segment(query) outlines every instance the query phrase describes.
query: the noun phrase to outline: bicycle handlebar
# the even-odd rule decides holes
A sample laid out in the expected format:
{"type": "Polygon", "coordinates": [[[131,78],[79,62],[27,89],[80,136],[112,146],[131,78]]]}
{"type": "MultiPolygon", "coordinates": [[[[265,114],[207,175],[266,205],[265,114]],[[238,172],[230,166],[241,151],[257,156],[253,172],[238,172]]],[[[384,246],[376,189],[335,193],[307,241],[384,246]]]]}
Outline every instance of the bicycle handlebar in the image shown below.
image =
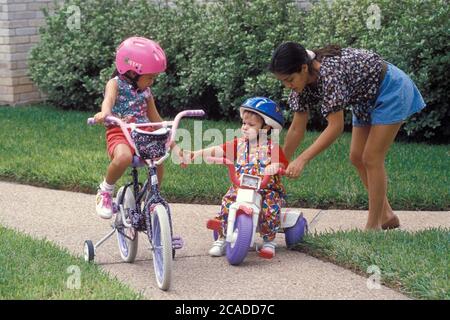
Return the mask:
{"type": "MultiPolygon", "coordinates": [[[[211,157],[207,157],[206,161],[211,162],[217,164],[222,164],[228,167],[229,177],[232,182],[236,187],[240,187],[240,183],[238,179],[237,180],[236,170],[233,162],[226,158],[211,157]]],[[[267,185],[269,181],[269,180],[272,175],[265,175],[267,174],[263,175],[263,179],[260,186],[260,189],[264,189],[267,185]]],[[[277,173],[277,174],[281,175],[285,175],[285,170],[284,168],[280,168],[277,173]]]]}
{"type": "MultiPolygon", "coordinates": [[[[166,121],[155,123],[127,123],[119,118],[112,116],[107,116],[105,119],[105,123],[110,124],[115,124],[119,125],[127,140],[130,144],[136,150],[135,145],[128,131],[129,128],[133,129],[135,128],[142,127],[157,126],[167,128],[165,127],[171,126],[172,128],[170,138],[166,144],[166,148],[170,148],[171,145],[174,141],[177,128],[180,121],[183,117],[197,117],[204,116],[205,112],[200,109],[196,110],[186,110],[178,113],[173,121],[166,121]]],[[[92,125],[96,124],[95,118],[87,118],[87,125],[92,125]]]]}

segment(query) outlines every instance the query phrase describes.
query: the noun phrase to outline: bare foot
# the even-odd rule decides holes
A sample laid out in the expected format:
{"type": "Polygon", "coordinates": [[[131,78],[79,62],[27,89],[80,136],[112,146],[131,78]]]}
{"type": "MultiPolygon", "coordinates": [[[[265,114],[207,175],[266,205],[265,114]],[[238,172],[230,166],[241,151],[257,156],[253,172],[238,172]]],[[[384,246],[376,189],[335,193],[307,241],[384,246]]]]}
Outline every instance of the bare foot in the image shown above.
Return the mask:
{"type": "Polygon", "coordinates": [[[383,230],[386,230],[398,228],[400,226],[400,222],[398,216],[394,214],[393,214],[391,218],[383,223],[381,227],[382,227],[383,230]]]}

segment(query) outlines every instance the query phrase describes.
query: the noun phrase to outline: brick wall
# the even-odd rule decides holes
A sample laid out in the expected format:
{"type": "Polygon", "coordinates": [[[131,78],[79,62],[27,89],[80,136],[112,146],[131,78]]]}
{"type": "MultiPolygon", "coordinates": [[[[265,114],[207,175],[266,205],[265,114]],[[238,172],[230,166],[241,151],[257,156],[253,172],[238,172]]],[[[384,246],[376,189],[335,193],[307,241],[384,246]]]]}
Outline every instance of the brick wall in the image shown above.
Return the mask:
{"type": "Polygon", "coordinates": [[[41,100],[42,96],[32,82],[28,76],[27,59],[29,52],[33,45],[39,41],[38,31],[44,20],[43,14],[41,10],[42,7],[52,7],[53,0],[0,0],[0,105],[17,105],[24,104],[41,100]]]}

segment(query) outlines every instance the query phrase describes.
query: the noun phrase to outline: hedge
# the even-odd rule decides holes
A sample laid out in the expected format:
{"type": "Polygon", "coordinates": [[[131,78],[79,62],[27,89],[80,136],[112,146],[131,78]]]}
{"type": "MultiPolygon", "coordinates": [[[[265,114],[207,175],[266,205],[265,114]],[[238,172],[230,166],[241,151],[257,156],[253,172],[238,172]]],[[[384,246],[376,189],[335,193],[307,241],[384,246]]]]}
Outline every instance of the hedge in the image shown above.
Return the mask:
{"type": "MultiPolygon", "coordinates": [[[[62,108],[95,111],[99,109],[105,84],[114,69],[114,50],[125,37],[137,35],[149,37],[161,43],[168,56],[169,63],[167,72],[159,76],[153,88],[157,104],[163,115],[170,116],[185,108],[204,108],[211,119],[233,119],[237,117],[237,108],[248,96],[265,95],[278,101],[285,109],[287,93],[267,70],[271,53],[281,42],[289,40],[297,41],[311,49],[330,43],[372,49],[407,72],[416,82],[428,105],[424,112],[411,118],[402,129],[404,134],[416,139],[444,139],[450,137],[449,114],[449,71],[450,54],[448,49],[449,9],[444,0],[404,0],[396,1],[380,0],[376,2],[381,12],[379,28],[370,28],[367,23],[376,22],[370,0],[337,0],[318,3],[308,12],[300,10],[294,1],[286,0],[222,0],[211,2],[202,2],[194,0],[180,0],[169,6],[165,2],[120,0],[66,1],[51,14],[46,13],[47,24],[41,28],[41,41],[31,52],[29,64],[32,79],[47,95],[50,102],[62,108]],[[79,7],[82,14],[79,29],[69,28],[67,23],[72,17],[73,11],[67,9],[74,5],[79,7]]],[[[324,122],[319,113],[312,111],[310,125],[316,128],[323,126],[324,122]]],[[[350,116],[345,119],[350,124],[350,116]]]]}

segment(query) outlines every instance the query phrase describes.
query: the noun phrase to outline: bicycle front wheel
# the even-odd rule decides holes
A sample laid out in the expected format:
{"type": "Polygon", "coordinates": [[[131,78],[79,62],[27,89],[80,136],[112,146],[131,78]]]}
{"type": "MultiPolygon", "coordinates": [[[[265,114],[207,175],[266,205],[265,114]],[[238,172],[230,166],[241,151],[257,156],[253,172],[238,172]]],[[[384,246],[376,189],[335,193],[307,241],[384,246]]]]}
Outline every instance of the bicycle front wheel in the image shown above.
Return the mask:
{"type": "MultiPolygon", "coordinates": [[[[119,250],[122,260],[129,263],[134,262],[137,252],[138,246],[138,235],[136,230],[132,227],[128,228],[123,224],[122,219],[122,213],[120,209],[116,216],[117,237],[119,250]]],[[[118,191],[116,199],[118,208],[122,204],[125,211],[124,215],[128,222],[131,222],[130,211],[136,209],[135,198],[130,188],[127,188],[125,194],[123,198],[123,203],[118,203],[119,199],[121,199],[124,189],[122,186],[118,191]]]]}
{"type": "Polygon", "coordinates": [[[172,266],[172,243],[170,226],[169,215],[166,209],[163,205],[159,204],[154,207],[152,214],[151,212],[152,222],[152,239],[151,239],[153,250],[153,261],[155,274],[158,286],[162,290],[168,290],[170,286],[172,266]]]}

